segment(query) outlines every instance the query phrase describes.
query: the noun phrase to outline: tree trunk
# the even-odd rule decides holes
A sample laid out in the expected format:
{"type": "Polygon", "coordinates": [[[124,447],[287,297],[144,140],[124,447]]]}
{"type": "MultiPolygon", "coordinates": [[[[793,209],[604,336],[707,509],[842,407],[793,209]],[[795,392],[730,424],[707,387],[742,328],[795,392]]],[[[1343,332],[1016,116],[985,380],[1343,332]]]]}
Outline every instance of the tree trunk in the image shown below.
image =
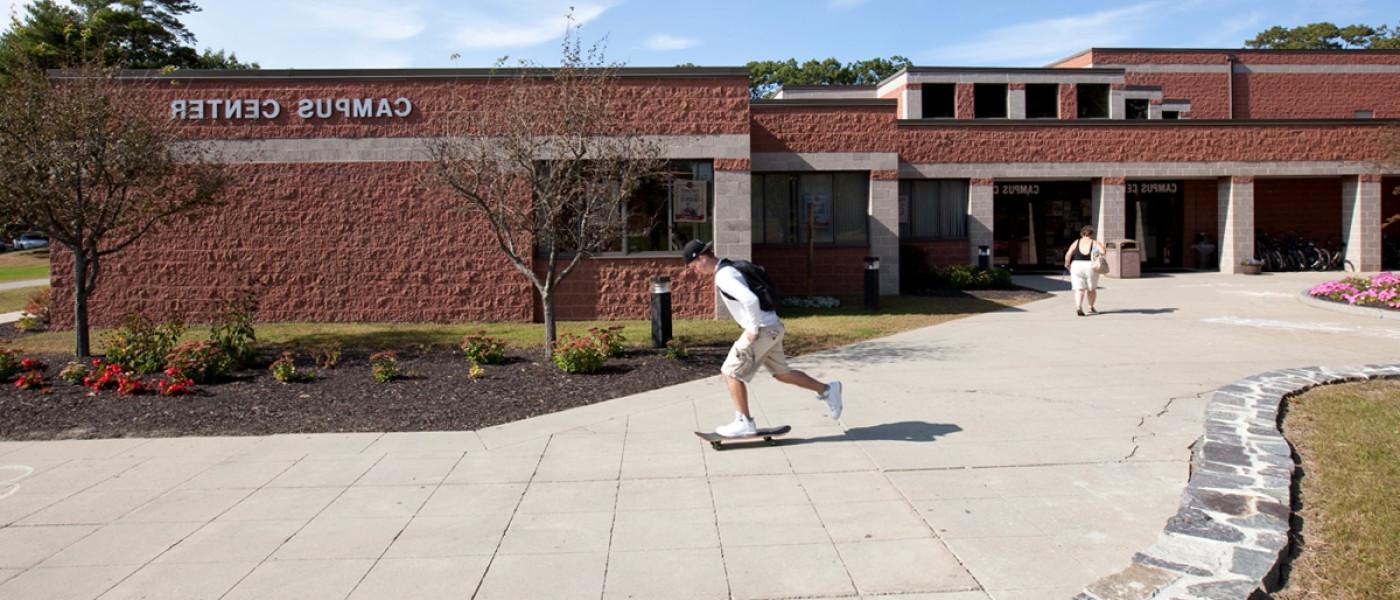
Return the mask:
{"type": "Polygon", "coordinates": [[[555,316],[553,290],[549,289],[541,292],[541,301],[542,313],[545,330],[545,338],[544,357],[546,361],[552,360],[552,354],[553,346],[557,338],[557,326],[555,316]]]}
{"type": "Polygon", "coordinates": [[[88,295],[89,291],[87,287],[88,269],[87,257],[83,253],[81,249],[74,249],[74,267],[73,271],[74,283],[74,294],[75,356],[81,359],[87,358],[91,355],[90,348],[88,316],[88,295]]]}

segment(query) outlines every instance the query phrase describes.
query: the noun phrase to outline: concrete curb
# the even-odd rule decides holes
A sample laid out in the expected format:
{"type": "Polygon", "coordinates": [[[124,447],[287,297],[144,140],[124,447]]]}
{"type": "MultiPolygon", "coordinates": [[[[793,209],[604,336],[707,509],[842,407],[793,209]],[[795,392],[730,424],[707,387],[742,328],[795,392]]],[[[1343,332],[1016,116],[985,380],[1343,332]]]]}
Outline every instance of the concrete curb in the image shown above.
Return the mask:
{"type": "Polygon", "coordinates": [[[1395,310],[1380,308],[1360,306],[1355,306],[1334,301],[1316,298],[1309,295],[1307,290],[1302,290],[1299,295],[1300,301],[1305,304],[1326,310],[1364,317],[1394,320],[1400,320],[1400,310],[1395,310]]]}
{"type": "Polygon", "coordinates": [[[1286,399],[1321,385],[1377,379],[1400,379],[1400,364],[1335,369],[1318,367],[1272,371],[1245,378],[1215,391],[1206,407],[1205,435],[1193,445],[1191,474],[1176,515],[1169,520],[1153,546],[1134,555],[1130,567],[1087,586],[1075,600],[1220,599],[1266,597],[1278,588],[1280,568],[1289,552],[1292,483],[1295,469],[1291,448],[1280,431],[1279,408],[1286,399]]]}

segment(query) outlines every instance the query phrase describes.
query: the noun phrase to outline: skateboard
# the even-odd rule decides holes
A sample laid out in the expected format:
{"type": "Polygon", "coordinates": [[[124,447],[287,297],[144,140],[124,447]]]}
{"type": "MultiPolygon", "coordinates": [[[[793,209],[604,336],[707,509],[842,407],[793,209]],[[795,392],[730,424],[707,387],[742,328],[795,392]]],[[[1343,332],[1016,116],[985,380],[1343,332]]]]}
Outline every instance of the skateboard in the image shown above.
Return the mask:
{"type": "Polygon", "coordinates": [[[710,443],[711,447],[716,450],[722,450],[725,442],[741,441],[761,439],[769,445],[775,445],[779,443],[773,439],[791,432],[791,426],[784,425],[779,427],[759,428],[754,435],[737,437],[725,437],[712,432],[695,432],[696,436],[710,443]]]}

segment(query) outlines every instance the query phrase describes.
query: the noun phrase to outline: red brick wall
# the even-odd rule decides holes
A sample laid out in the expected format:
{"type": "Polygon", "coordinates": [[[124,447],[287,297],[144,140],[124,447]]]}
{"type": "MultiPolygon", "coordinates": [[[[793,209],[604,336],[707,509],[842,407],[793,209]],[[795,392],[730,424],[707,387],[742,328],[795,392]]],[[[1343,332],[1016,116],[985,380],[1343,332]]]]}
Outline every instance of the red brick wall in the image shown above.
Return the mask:
{"type": "Polygon", "coordinates": [[[1382,160],[1387,158],[1391,135],[1381,126],[1360,122],[1355,125],[1261,124],[1197,125],[1145,125],[1125,122],[1089,126],[957,124],[896,126],[892,107],[754,107],[753,116],[752,152],[898,152],[904,162],[914,163],[1037,162],[1109,162],[1382,160]]]}
{"type": "Polygon", "coordinates": [[[1191,110],[1188,116],[1194,119],[1225,119],[1229,117],[1228,91],[1229,83],[1226,73],[1146,73],[1128,72],[1125,78],[1129,85],[1161,86],[1164,99],[1185,99],[1191,101],[1191,110]]]}
{"type": "Polygon", "coordinates": [[[1300,51],[1296,50],[1268,51],[1233,50],[1223,51],[1218,50],[1166,52],[1145,52],[1129,50],[1095,49],[1092,60],[1095,65],[1122,64],[1225,64],[1227,56],[1234,55],[1240,64],[1400,64],[1400,53],[1381,51],[1347,50],[1300,51]]]}
{"type": "Polygon", "coordinates": [[[1236,78],[1237,117],[1256,119],[1331,118],[1353,118],[1356,111],[1363,110],[1373,111],[1375,118],[1400,118],[1400,75],[1392,73],[1309,73],[1305,74],[1283,73],[1250,73],[1236,78]]]}
{"type": "Polygon", "coordinates": [[[599,258],[582,262],[560,286],[556,294],[556,316],[561,320],[599,320],[648,319],[650,312],[650,282],[656,275],[669,276],[671,280],[673,314],[678,318],[706,318],[714,316],[714,300],[713,279],[697,275],[686,269],[679,258],[599,258]]]}
{"type": "MultiPolygon", "coordinates": [[[[262,321],[418,321],[529,320],[531,286],[499,253],[480,219],[458,210],[459,202],[438,188],[425,188],[416,182],[426,167],[407,163],[292,164],[249,164],[232,167],[235,183],[226,195],[229,204],[192,226],[178,224],[155,229],[131,247],[104,260],[100,285],[90,302],[94,325],[112,325],[127,313],[146,312],[157,318],[181,317],[192,322],[208,321],[222,301],[249,290],[262,296],[262,321]]],[[[72,256],[55,251],[53,261],[53,286],[56,306],[72,306],[72,256]]],[[[55,311],[54,318],[59,327],[71,326],[70,311],[55,311]]]]}
{"type": "Polygon", "coordinates": [[[1184,182],[1183,215],[1183,236],[1182,243],[1185,250],[1183,258],[1183,266],[1187,268],[1199,268],[1194,251],[1191,247],[1196,241],[1196,234],[1204,232],[1208,240],[1217,247],[1216,256],[1218,260],[1219,239],[1217,230],[1218,222],[1218,208],[1217,185],[1214,180],[1188,180],[1184,182]]]}
{"type": "Polygon", "coordinates": [[[971,119],[975,118],[975,85],[970,83],[959,83],[955,85],[955,99],[954,116],[958,119],[971,119]]]}
{"type": "Polygon", "coordinates": [[[1297,234],[1305,238],[1323,241],[1334,238],[1340,241],[1342,229],[1341,178],[1289,179],[1274,179],[1256,178],[1254,194],[1255,210],[1255,228],[1257,232],[1277,236],[1297,234]]]}
{"type": "Polygon", "coordinates": [[[1071,84],[1060,84],[1058,88],[1059,110],[1060,118],[1066,120],[1073,120],[1077,119],[1077,87],[1071,84]]]}
{"type": "Polygon", "coordinates": [[[926,241],[909,240],[900,242],[902,246],[914,246],[924,252],[929,267],[936,267],[960,264],[967,264],[969,259],[969,242],[965,240],[948,240],[926,241]]]}
{"type": "MultiPolygon", "coordinates": [[[[860,294],[863,290],[863,258],[870,253],[865,247],[819,247],[815,251],[813,266],[813,282],[812,293],[833,295],[860,294]]],[[[764,266],[782,295],[792,297],[807,295],[807,247],[781,246],[753,246],[753,262],[764,266]]]]}
{"type": "MultiPolygon", "coordinates": [[[[281,114],[274,120],[183,120],[191,137],[226,139],[407,137],[439,135],[454,116],[464,123],[490,123],[498,119],[511,85],[520,80],[507,78],[495,81],[482,79],[296,80],[160,80],[150,86],[159,111],[169,115],[171,99],[275,99],[281,102],[281,114]],[[413,102],[413,113],[405,118],[344,119],[338,113],[327,119],[302,119],[296,115],[298,99],[386,97],[392,99],[402,96],[413,102]]],[[[746,134],[749,96],[746,77],[709,78],[625,77],[618,79],[618,104],[623,121],[635,124],[637,134],[746,134]]]]}

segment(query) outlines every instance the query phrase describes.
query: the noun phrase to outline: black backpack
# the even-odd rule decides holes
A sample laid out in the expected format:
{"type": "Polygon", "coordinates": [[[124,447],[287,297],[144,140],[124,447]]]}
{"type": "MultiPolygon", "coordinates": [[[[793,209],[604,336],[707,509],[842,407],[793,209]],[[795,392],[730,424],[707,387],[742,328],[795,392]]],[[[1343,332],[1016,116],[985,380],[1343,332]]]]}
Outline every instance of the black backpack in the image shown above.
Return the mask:
{"type": "MultiPolygon", "coordinates": [[[[761,309],[765,311],[775,311],[779,304],[780,296],[776,287],[762,266],[743,260],[733,261],[728,259],[724,259],[719,262],[721,268],[729,266],[734,268],[742,274],[747,285],[757,298],[761,309]]],[[[720,293],[730,300],[737,300],[721,290],[720,293]]]]}

